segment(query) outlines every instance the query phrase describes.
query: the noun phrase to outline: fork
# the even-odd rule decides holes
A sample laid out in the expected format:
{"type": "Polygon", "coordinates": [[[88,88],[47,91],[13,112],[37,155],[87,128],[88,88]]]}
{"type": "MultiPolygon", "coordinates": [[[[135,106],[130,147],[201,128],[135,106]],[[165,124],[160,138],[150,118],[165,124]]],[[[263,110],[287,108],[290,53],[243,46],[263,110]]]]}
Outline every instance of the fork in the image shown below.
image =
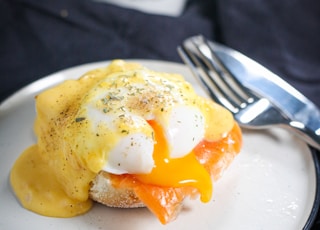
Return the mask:
{"type": "Polygon", "coordinates": [[[248,88],[241,84],[235,76],[219,58],[209,41],[201,35],[187,39],[178,49],[178,52],[184,62],[191,70],[194,75],[199,81],[211,98],[229,110],[233,115],[240,126],[250,129],[264,129],[276,126],[290,130],[307,143],[320,151],[320,136],[300,122],[291,119],[268,99],[260,96],[248,88]]]}

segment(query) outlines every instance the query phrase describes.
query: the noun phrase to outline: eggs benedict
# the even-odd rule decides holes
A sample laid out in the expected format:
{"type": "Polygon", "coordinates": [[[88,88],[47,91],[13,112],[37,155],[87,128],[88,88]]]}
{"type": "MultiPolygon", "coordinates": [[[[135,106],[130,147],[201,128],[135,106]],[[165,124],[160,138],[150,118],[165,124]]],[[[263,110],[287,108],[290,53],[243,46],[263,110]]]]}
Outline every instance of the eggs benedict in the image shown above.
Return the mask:
{"type": "Polygon", "coordinates": [[[130,208],[146,206],[164,224],[175,219],[185,198],[199,196],[203,203],[210,202],[213,189],[213,181],[217,180],[239,152],[242,140],[241,133],[230,112],[211,101],[197,95],[191,85],[179,74],[156,72],[148,69],[137,63],[131,63],[116,59],[109,66],[90,71],[77,80],[68,80],[39,94],[35,99],[37,115],[33,126],[38,142],[24,151],[15,163],[11,171],[10,180],[14,193],[25,208],[45,216],[62,217],[70,217],[82,214],[89,211],[93,200],[112,207],[130,208]]]}

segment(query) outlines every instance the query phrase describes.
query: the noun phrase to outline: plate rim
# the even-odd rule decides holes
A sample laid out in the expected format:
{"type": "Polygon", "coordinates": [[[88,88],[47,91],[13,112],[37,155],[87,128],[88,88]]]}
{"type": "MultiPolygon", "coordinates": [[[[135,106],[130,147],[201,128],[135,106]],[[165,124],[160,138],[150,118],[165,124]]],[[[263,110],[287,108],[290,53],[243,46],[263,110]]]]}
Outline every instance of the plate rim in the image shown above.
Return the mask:
{"type": "Polygon", "coordinates": [[[313,226],[315,222],[318,215],[320,204],[320,187],[319,189],[320,181],[320,165],[319,156],[320,152],[318,151],[314,148],[310,146],[309,147],[310,151],[312,156],[315,169],[315,186],[316,184],[315,191],[315,195],[313,204],[309,217],[306,222],[304,226],[303,230],[311,229],[313,226]]]}
{"type": "MultiPolygon", "coordinates": [[[[37,79],[28,84],[14,92],[5,98],[0,102],[0,115],[8,108],[10,108],[12,103],[18,103],[19,99],[25,94],[30,95],[31,94],[38,93],[47,88],[54,85],[59,83],[67,79],[63,78],[57,80],[53,83],[48,83],[43,87],[39,90],[33,91],[35,92],[30,92],[32,86],[37,85],[42,81],[46,82],[49,78],[53,78],[58,75],[64,72],[93,66],[101,66],[109,64],[112,60],[108,60],[93,62],[86,63],[65,68],[54,72],[50,74],[37,79]]],[[[313,204],[309,215],[303,228],[304,229],[311,229],[316,220],[320,207],[320,156],[320,152],[315,149],[315,148],[308,146],[308,148],[312,157],[315,173],[315,191],[313,200],[313,204]]],[[[132,62],[139,62],[151,64],[162,64],[169,65],[181,68],[188,68],[185,64],[178,62],[174,62],[165,60],[151,59],[123,59],[121,60],[132,62]]],[[[193,74],[190,72],[191,76],[193,74]]]]}

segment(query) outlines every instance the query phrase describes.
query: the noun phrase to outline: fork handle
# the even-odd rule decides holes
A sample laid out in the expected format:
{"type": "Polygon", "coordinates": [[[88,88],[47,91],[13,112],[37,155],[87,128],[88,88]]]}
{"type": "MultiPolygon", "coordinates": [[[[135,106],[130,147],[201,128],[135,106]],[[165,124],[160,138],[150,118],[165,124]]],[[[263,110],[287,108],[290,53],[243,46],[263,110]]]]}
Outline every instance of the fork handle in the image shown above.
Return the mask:
{"type": "Polygon", "coordinates": [[[306,126],[302,123],[297,121],[290,121],[288,125],[289,125],[290,129],[294,131],[297,135],[311,146],[315,148],[320,151],[320,128],[315,131],[306,126]]]}

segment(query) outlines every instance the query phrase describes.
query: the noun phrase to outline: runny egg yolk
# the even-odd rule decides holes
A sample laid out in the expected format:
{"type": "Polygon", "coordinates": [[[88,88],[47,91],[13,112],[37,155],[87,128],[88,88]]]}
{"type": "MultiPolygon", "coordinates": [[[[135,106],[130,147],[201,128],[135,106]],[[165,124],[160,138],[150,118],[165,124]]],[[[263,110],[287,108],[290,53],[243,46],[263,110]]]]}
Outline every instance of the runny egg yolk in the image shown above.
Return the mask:
{"type": "Polygon", "coordinates": [[[211,178],[209,174],[205,169],[199,162],[192,151],[188,154],[181,158],[170,158],[168,149],[168,145],[161,126],[155,121],[152,120],[148,122],[152,126],[155,133],[155,141],[156,141],[153,155],[155,163],[155,165],[151,173],[147,174],[143,174],[135,175],[136,178],[142,182],[148,184],[155,184],[161,186],[173,187],[177,187],[188,186],[197,188],[201,196],[201,202],[207,202],[210,200],[212,193],[212,185],[211,178]]]}

